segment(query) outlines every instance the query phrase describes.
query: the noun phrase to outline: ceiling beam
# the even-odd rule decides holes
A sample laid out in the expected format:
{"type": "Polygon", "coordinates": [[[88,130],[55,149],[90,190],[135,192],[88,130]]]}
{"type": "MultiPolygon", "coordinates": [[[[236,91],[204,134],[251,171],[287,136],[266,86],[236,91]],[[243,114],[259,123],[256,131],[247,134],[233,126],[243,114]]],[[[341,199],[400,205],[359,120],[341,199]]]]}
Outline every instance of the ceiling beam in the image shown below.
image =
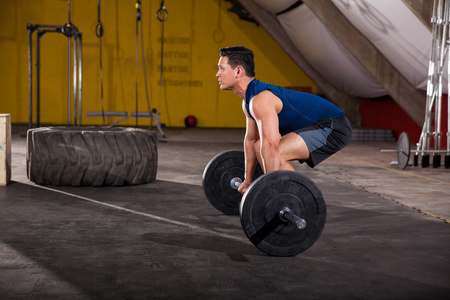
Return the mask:
{"type": "Polygon", "coordinates": [[[426,99],[425,92],[419,91],[412,85],[405,78],[383,55],[367,38],[352,25],[332,2],[331,0],[303,0],[303,2],[321,21],[373,77],[418,125],[421,127],[423,123],[426,99]]]}
{"type": "Polygon", "coordinates": [[[433,0],[403,0],[403,1],[423,24],[431,31],[432,27],[431,20],[433,13],[433,0]]]}

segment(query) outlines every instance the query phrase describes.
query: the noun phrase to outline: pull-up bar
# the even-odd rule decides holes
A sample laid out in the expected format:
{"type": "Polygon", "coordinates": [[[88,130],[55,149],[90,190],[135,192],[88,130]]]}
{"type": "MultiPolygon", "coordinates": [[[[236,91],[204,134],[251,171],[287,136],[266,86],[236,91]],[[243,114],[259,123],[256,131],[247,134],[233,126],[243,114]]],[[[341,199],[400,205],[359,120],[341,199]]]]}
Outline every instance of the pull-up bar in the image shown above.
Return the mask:
{"type": "Polygon", "coordinates": [[[37,32],[37,57],[36,61],[37,79],[37,127],[40,127],[40,49],[40,39],[47,33],[60,33],[64,35],[68,38],[68,53],[67,57],[68,61],[68,85],[67,89],[68,113],[68,125],[71,125],[71,54],[71,40],[73,36],[73,121],[74,125],[81,125],[82,92],[82,33],[75,26],[70,23],[70,16],[69,21],[66,25],[53,25],[27,24],[27,29],[29,33],[28,58],[29,82],[29,128],[32,128],[33,114],[33,90],[32,79],[33,75],[32,46],[32,36],[35,31],[37,32]]]}

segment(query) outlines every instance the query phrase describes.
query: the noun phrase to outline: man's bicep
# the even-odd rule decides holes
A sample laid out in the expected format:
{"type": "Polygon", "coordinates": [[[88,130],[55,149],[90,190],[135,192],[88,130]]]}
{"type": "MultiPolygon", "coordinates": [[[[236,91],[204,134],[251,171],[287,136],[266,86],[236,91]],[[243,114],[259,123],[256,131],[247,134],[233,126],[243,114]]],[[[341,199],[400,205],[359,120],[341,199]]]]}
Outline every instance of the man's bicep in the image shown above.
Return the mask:
{"type": "Polygon", "coordinates": [[[253,114],[256,120],[256,124],[262,139],[270,140],[274,139],[275,140],[279,139],[279,127],[278,129],[279,123],[278,116],[274,107],[270,102],[265,99],[258,102],[254,102],[252,108],[253,114]]]}

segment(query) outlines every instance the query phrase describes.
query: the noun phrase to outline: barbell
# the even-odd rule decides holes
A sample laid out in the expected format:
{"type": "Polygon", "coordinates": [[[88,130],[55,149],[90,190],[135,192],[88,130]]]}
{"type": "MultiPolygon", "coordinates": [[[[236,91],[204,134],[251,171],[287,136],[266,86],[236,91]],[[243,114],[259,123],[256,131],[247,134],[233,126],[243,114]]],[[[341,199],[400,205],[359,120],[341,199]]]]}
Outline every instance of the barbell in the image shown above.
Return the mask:
{"type": "MultiPolygon", "coordinates": [[[[405,169],[409,163],[410,153],[422,154],[439,153],[450,153],[446,150],[410,150],[410,142],[408,134],[406,132],[402,132],[399,137],[397,144],[397,150],[385,149],[380,150],[380,152],[385,153],[397,153],[397,160],[399,169],[405,169]]],[[[445,167],[450,169],[450,157],[447,155],[445,158],[445,167]]],[[[423,163],[423,167],[428,167],[427,162],[423,163]]],[[[416,156],[414,165],[417,165],[416,156]]]]}
{"type": "Polygon", "coordinates": [[[237,190],[242,182],[245,167],[243,151],[231,150],[216,155],[206,166],[203,175],[202,181],[205,194],[208,200],[216,209],[226,214],[239,214],[242,227],[249,240],[260,250],[270,255],[279,256],[291,256],[296,255],[310,248],[319,238],[325,226],[326,220],[326,205],[322,193],[312,180],[301,174],[293,171],[275,171],[264,174],[259,166],[255,170],[252,182],[242,197],[237,190]]]}

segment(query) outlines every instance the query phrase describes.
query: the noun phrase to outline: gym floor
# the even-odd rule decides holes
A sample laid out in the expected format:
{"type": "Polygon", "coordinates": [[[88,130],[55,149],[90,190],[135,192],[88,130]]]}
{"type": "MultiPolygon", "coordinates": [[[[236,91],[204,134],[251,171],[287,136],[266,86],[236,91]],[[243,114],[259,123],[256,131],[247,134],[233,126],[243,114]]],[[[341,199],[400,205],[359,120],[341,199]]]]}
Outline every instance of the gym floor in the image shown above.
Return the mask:
{"type": "Polygon", "coordinates": [[[37,186],[26,178],[26,127],[12,127],[12,184],[0,188],[0,299],[314,299],[450,299],[450,169],[410,167],[402,171],[389,163],[397,159],[394,153],[380,153],[380,149],[396,149],[396,142],[352,142],[349,146],[314,169],[295,163],[296,170],[314,181],[325,197],[328,212],[326,226],[319,240],[308,250],[294,257],[272,257],[258,250],[247,238],[241,227],[239,217],[222,215],[209,204],[201,187],[203,169],[211,158],[222,151],[242,148],[243,130],[165,129],[168,138],[158,144],[159,159],[157,181],[145,185],[101,188],[37,186]]]}

